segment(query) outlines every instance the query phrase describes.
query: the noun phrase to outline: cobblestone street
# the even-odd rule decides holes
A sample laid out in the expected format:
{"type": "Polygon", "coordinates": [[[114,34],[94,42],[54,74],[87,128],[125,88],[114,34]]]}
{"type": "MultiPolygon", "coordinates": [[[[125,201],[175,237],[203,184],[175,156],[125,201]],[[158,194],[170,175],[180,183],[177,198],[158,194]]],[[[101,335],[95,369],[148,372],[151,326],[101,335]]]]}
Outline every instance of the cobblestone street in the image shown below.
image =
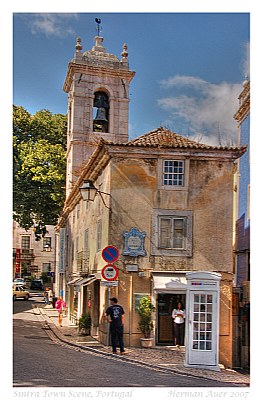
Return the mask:
{"type": "MultiPolygon", "coordinates": [[[[221,366],[220,372],[204,369],[192,368],[188,368],[184,366],[185,347],[178,348],[173,346],[160,346],[150,349],[145,349],[132,347],[126,348],[126,353],[122,358],[143,365],[143,364],[165,370],[173,371],[185,375],[210,379],[223,382],[244,384],[248,386],[250,383],[250,378],[248,374],[243,374],[230,369],[226,369],[221,366]]],[[[107,354],[113,357],[119,357],[121,356],[112,354],[111,347],[105,346],[92,337],[79,335],[77,326],[73,325],[64,315],[63,320],[63,327],[58,326],[57,311],[50,306],[40,307],[35,309],[39,316],[51,329],[57,338],[65,343],[72,344],[84,348],[90,349],[92,351],[107,354]]]]}

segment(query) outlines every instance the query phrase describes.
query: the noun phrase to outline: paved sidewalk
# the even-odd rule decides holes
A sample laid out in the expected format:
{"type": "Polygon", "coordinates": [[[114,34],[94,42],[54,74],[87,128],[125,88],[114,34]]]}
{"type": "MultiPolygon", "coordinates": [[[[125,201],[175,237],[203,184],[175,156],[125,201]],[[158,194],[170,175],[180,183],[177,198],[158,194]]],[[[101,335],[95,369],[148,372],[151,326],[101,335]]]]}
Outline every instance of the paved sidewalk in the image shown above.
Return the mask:
{"type": "Polygon", "coordinates": [[[83,336],[78,333],[78,327],[70,322],[67,317],[63,316],[63,327],[58,326],[58,313],[51,305],[47,305],[42,308],[34,308],[41,319],[43,323],[47,324],[56,338],[57,338],[65,344],[77,347],[80,349],[88,350],[106,356],[123,359],[129,362],[145,365],[145,366],[179,373],[185,375],[210,379],[235,384],[242,386],[250,386],[250,378],[249,374],[242,374],[233,370],[223,368],[221,365],[221,371],[213,371],[204,369],[192,368],[188,368],[184,366],[185,349],[172,346],[159,346],[149,349],[145,349],[133,347],[126,348],[126,354],[122,356],[112,354],[111,346],[109,347],[102,344],[95,338],[90,336],[83,336]]]}

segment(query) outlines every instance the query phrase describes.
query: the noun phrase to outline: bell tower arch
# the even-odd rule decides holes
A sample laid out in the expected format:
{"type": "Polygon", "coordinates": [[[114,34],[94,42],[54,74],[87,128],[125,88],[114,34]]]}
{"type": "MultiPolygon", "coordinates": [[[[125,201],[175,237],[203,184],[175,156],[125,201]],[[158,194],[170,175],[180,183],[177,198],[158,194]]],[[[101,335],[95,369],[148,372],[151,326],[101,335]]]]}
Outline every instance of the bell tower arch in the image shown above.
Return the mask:
{"type": "Polygon", "coordinates": [[[95,43],[92,49],[82,52],[81,38],[77,38],[76,49],[73,60],[69,62],[63,89],[68,95],[68,119],[67,142],[67,171],[66,190],[68,196],[81,171],[82,166],[88,161],[101,137],[109,141],[117,143],[124,143],[128,141],[129,95],[129,85],[136,72],[129,70],[127,46],[128,45],[124,44],[120,60],[114,55],[107,52],[103,45],[103,38],[99,35],[94,38],[95,43]]]}

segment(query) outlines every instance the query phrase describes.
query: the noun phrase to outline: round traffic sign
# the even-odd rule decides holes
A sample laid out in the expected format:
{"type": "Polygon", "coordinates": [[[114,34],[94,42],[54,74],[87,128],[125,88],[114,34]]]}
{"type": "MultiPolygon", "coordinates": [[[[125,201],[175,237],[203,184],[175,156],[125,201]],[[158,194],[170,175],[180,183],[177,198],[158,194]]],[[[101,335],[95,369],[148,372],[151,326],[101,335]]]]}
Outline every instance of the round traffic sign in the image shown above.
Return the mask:
{"type": "Polygon", "coordinates": [[[117,248],[113,246],[106,246],[102,251],[102,256],[105,261],[110,263],[115,262],[118,258],[119,256],[119,252],[117,248]]]}
{"type": "Polygon", "coordinates": [[[102,269],[101,273],[103,278],[108,281],[112,281],[117,279],[119,273],[117,268],[112,264],[108,264],[102,269]]]}

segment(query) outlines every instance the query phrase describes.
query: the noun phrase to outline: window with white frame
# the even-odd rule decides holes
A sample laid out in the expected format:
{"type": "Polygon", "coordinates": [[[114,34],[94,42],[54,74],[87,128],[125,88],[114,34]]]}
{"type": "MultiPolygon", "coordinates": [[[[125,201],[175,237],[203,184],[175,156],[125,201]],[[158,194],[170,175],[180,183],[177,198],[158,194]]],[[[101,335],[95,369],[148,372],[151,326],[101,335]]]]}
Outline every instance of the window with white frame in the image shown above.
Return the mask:
{"type": "Polygon", "coordinates": [[[43,273],[47,273],[51,271],[51,263],[43,263],[42,266],[42,271],[43,273]]]}
{"type": "Polygon", "coordinates": [[[89,265],[89,229],[86,229],[84,233],[84,244],[83,261],[83,269],[84,271],[88,271],[89,265]]]}
{"type": "Polygon", "coordinates": [[[26,235],[25,235],[21,237],[21,249],[24,250],[29,250],[30,248],[30,236],[26,235]]]}
{"type": "Polygon", "coordinates": [[[166,186],[176,186],[183,187],[185,183],[184,177],[185,173],[185,171],[184,160],[163,160],[163,185],[166,186]]]}
{"type": "Polygon", "coordinates": [[[151,251],[152,255],[181,256],[192,256],[192,211],[154,209],[152,215],[152,244],[151,251]]]}
{"type": "Polygon", "coordinates": [[[44,237],[43,240],[43,251],[51,251],[51,237],[44,237]]]}

